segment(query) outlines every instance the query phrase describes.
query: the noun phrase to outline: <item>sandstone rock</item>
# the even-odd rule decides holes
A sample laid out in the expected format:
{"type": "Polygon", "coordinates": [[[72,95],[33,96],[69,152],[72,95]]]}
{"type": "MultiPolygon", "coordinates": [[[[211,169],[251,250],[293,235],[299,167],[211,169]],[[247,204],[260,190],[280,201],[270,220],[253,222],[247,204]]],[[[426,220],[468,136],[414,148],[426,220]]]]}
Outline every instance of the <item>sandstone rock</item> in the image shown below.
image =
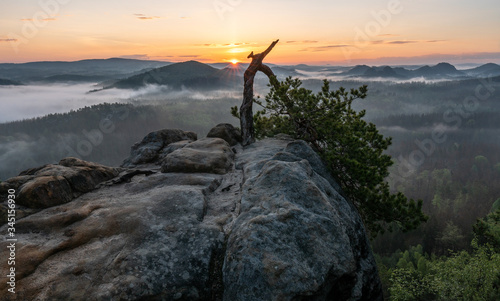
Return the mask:
{"type": "MultiPolygon", "coordinates": [[[[247,147],[236,145],[236,156],[226,142],[217,138],[207,138],[187,144],[167,155],[166,160],[176,158],[179,169],[183,166],[204,173],[152,173],[145,169],[122,171],[120,178],[125,177],[124,181],[109,181],[103,187],[88,192],[69,202],[40,211],[17,221],[16,296],[18,300],[312,300],[383,300],[376,267],[361,220],[355,209],[337,190],[333,179],[324,174],[325,168],[307,144],[285,138],[260,141],[247,147]],[[224,171],[217,175],[214,170],[224,171]]],[[[29,173],[57,179],[62,168],[77,168],[80,163],[71,159],[60,162],[72,166],[45,167],[29,173]],[[42,171],[53,168],[54,173],[50,175],[42,171]]],[[[8,242],[4,239],[0,244],[0,257],[6,259],[8,242]]],[[[6,282],[0,282],[0,295],[9,296],[6,282]]],[[[6,276],[8,267],[4,261],[0,265],[0,273],[6,276]]],[[[17,179],[14,183],[21,183],[25,179],[17,179]]],[[[6,225],[0,231],[6,234],[6,225]]]]}
{"type": "MultiPolygon", "coordinates": [[[[224,300],[382,300],[381,289],[376,268],[361,220],[357,213],[326,179],[319,175],[307,160],[286,152],[287,149],[294,149],[297,154],[310,152],[306,143],[292,143],[270,158],[244,165],[245,173],[250,175],[242,186],[241,212],[235,221],[228,239],[224,267],[224,300]]],[[[262,141],[253,146],[252,154],[246,155],[253,158],[263,158],[271,154],[262,141]]]]}
{"type": "MultiPolygon", "coordinates": [[[[16,219],[20,219],[32,214],[39,212],[42,209],[37,209],[29,208],[22,206],[18,204],[16,207],[16,219]]],[[[7,223],[8,215],[9,207],[8,209],[8,204],[4,203],[5,204],[0,204],[0,226],[5,224],[7,223]]],[[[1,195],[5,195],[7,194],[3,194],[1,195]]]]}
{"type": "Polygon", "coordinates": [[[176,129],[166,129],[149,133],[142,141],[135,144],[131,149],[131,153],[129,157],[125,159],[122,165],[124,167],[133,167],[140,164],[154,163],[162,152],[164,148],[172,143],[187,140],[193,141],[198,139],[196,133],[183,131],[176,129]]]}
{"type": "Polygon", "coordinates": [[[83,193],[93,190],[100,183],[110,179],[118,175],[118,171],[114,168],[104,166],[99,164],[88,162],[75,158],[64,158],[58,165],[54,164],[45,165],[41,167],[27,170],[22,172],[20,176],[10,179],[0,184],[0,193],[4,194],[10,189],[16,189],[16,203],[25,207],[37,209],[50,207],[66,203],[72,200],[83,193]]]}
{"type": "Polygon", "coordinates": [[[224,140],[229,143],[230,146],[233,146],[237,144],[242,142],[241,132],[232,125],[227,123],[221,123],[223,124],[218,124],[218,125],[211,129],[207,135],[207,137],[212,138],[220,138],[224,140]]]}
{"type": "MultiPolygon", "coordinates": [[[[154,174],[146,178],[134,178],[130,183],[103,188],[86,194],[69,203],[48,209],[18,221],[16,231],[19,242],[17,246],[17,300],[205,300],[216,293],[212,290],[216,256],[222,249],[225,236],[219,227],[203,222],[207,204],[206,194],[219,186],[220,175],[171,174],[154,174]]],[[[0,283],[0,294],[7,296],[6,283],[0,283]]],[[[7,268],[2,264],[2,273],[7,268]]]]}
{"type": "Polygon", "coordinates": [[[229,146],[227,142],[219,138],[204,138],[191,143],[167,155],[162,166],[162,172],[176,172],[199,173],[207,173],[224,174],[231,170],[234,162],[234,153],[229,146]]]}
{"type": "Polygon", "coordinates": [[[46,208],[69,202],[73,199],[73,191],[67,180],[61,176],[39,176],[21,186],[18,191],[17,202],[18,203],[29,208],[46,208]]]}
{"type": "Polygon", "coordinates": [[[168,155],[176,150],[177,150],[182,148],[193,141],[190,140],[184,140],[177,142],[169,144],[169,145],[163,148],[159,154],[158,159],[158,164],[161,165],[166,162],[165,161],[165,160],[168,155]]]}

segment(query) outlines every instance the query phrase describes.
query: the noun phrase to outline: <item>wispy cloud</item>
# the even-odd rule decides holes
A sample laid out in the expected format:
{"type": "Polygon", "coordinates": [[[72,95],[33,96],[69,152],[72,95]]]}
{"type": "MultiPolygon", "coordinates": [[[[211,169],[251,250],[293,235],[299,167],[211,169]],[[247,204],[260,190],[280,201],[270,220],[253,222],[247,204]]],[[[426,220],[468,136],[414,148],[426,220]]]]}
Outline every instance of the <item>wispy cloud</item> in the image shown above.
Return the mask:
{"type": "Polygon", "coordinates": [[[418,43],[418,41],[404,40],[398,40],[394,41],[389,41],[384,44],[403,44],[418,43]]]}
{"type": "Polygon", "coordinates": [[[382,37],[393,37],[400,36],[396,34],[392,34],[388,33],[389,34],[380,34],[377,36],[382,37]]]}
{"type": "Polygon", "coordinates": [[[131,55],[125,55],[119,56],[119,58],[130,59],[148,60],[151,58],[146,54],[133,54],[131,55]]]}
{"type": "Polygon", "coordinates": [[[0,42],[14,42],[18,41],[18,39],[10,38],[0,38],[0,42]]]}
{"type": "Polygon", "coordinates": [[[200,55],[181,55],[177,57],[188,58],[193,58],[200,57],[200,55]]]}
{"type": "MultiPolygon", "coordinates": [[[[35,20],[32,18],[24,18],[19,20],[26,22],[31,22],[35,20]]],[[[51,17],[53,18],[48,18],[40,19],[43,21],[55,21],[58,19],[56,18],[55,18],[51,17]]]]}
{"type": "Polygon", "coordinates": [[[441,42],[445,42],[448,40],[429,40],[425,42],[430,43],[434,43],[441,42]]]}
{"type": "Polygon", "coordinates": [[[287,44],[314,44],[319,42],[320,41],[313,40],[309,40],[297,41],[293,40],[291,41],[286,41],[287,44]]]}
{"type": "Polygon", "coordinates": [[[153,56],[149,57],[149,59],[156,60],[161,60],[174,58],[176,56],[170,55],[163,55],[161,56],[153,56]]]}
{"type": "Polygon", "coordinates": [[[310,47],[299,50],[300,51],[305,51],[316,52],[327,51],[333,49],[347,47],[351,46],[350,45],[344,44],[337,44],[333,45],[329,45],[313,47],[310,47]]]}
{"type": "MultiPolygon", "coordinates": [[[[212,44],[208,43],[202,44],[194,44],[194,46],[199,47],[211,47],[218,48],[239,47],[244,46],[251,45],[253,44],[252,43],[244,42],[236,42],[238,43],[234,43],[216,44],[212,44]]],[[[255,43],[254,42],[253,45],[255,45],[255,43]]]]}
{"type": "Polygon", "coordinates": [[[142,20],[149,20],[158,19],[162,17],[156,16],[149,16],[142,14],[133,14],[137,19],[142,20]]]}
{"type": "Polygon", "coordinates": [[[370,44],[375,45],[381,44],[390,45],[399,45],[417,43],[432,43],[443,42],[447,40],[424,40],[426,41],[418,40],[388,40],[390,41],[384,40],[373,40],[375,41],[371,41],[370,44]]]}

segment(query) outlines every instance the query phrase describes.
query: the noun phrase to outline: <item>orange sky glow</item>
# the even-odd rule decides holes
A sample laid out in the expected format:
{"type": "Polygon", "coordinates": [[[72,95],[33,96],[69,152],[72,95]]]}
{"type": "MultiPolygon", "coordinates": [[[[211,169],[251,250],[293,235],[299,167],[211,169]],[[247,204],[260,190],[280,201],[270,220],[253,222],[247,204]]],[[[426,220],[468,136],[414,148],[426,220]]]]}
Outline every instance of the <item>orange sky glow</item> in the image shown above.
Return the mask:
{"type": "Polygon", "coordinates": [[[268,57],[269,63],[288,64],[327,64],[350,65],[365,63],[374,65],[432,63],[447,61],[458,63],[500,62],[500,17],[500,3],[496,0],[478,0],[473,2],[466,0],[402,0],[344,1],[319,0],[315,1],[210,0],[194,1],[149,0],[139,1],[114,0],[108,1],[46,0],[0,1],[0,63],[51,60],[69,61],[85,59],[118,57],[170,61],[174,62],[192,60],[204,62],[246,62],[249,53],[263,51],[275,38],[281,41],[268,57]]]}

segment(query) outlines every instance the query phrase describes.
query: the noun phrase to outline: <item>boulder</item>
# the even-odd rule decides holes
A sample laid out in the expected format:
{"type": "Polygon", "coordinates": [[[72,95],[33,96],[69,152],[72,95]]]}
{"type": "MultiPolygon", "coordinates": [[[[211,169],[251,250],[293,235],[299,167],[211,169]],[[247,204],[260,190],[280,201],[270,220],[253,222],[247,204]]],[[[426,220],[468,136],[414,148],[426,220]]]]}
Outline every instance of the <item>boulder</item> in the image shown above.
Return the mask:
{"type": "Polygon", "coordinates": [[[197,173],[207,173],[224,174],[228,172],[232,169],[234,161],[234,153],[227,142],[219,138],[204,138],[188,144],[182,148],[176,150],[166,156],[163,162],[162,168],[162,172],[174,172],[197,173]]]}
{"type": "Polygon", "coordinates": [[[160,155],[161,154],[165,155],[164,148],[173,143],[185,140],[193,141],[197,140],[197,135],[193,132],[188,132],[176,129],[165,129],[149,133],[142,141],[137,143],[132,146],[130,156],[123,161],[122,167],[134,167],[141,164],[155,163],[160,155]]]}
{"type": "Polygon", "coordinates": [[[66,203],[70,201],[74,198],[72,189],[67,180],[62,176],[38,176],[24,184],[17,190],[18,192],[16,200],[18,204],[31,208],[46,208],[66,203]]]}
{"type": "Polygon", "coordinates": [[[21,172],[20,176],[12,178],[0,184],[0,193],[4,194],[10,189],[16,190],[16,203],[28,208],[41,209],[63,204],[69,202],[83,193],[93,190],[100,183],[111,179],[118,175],[118,170],[113,168],[94,163],[84,161],[80,159],[70,157],[62,160],[57,164],[50,164],[42,166],[38,168],[34,168],[21,172]]]}
{"type": "Polygon", "coordinates": [[[221,123],[211,129],[207,135],[207,137],[212,138],[220,138],[224,140],[229,143],[230,146],[233,146],[237,144],[242,142],[242,138],[240,130],[235,128],[233,125],[226,123],[221,123]]]}
{"type": "Polygon", "coordinates": [[[181,141],[172,143],[163,148],[159,154],[158,159],[158,164],[161,165],[166,162],[165,161],[165,160],[168,155],[176,150],[177,150],[182,148],[193,141],[189,140],[183,140],[181,141]]]}

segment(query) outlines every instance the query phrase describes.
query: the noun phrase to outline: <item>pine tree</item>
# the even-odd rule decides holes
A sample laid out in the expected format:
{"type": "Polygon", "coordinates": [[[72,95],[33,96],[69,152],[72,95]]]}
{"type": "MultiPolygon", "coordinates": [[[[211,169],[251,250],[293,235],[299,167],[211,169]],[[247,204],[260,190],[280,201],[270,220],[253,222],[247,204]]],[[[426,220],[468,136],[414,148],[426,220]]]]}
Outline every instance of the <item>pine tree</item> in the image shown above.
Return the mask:
{"type": "MultiPolygon", "coordinates": [[[[388,169],[393,163],[390,156],[383,153],[391,143],[391,139],[381,136],[374,124],[364,121],[365,111],[356,112],[352,107],[353,100],[364,99],[367,94],[367,85],[348,91],[342,87],[334,92],[330,90],[329,82],[325,80],[321,91],[315,94],[310,90],[301,87],[301,80],[289,77],[283,82],[278,82],[275,77],[270,77],[271,89],[264,102],[258,99],[254,101],[263,108],[254,115],[256,137],[261,138],[283,133],[307,141],[328,165],[333,175],[349,198],[358,209],[367,227],[374,235],[390,228],[390,224],[394,222],[403,230],[412,230],[427,218],[421,211],[422,201],[408,200],[402,193],[390,194],[389,186],[385,179],[389,174],[388,169]]],[[[232,108],[233,115],[237,116],[237,108],[232,108]]]]}

